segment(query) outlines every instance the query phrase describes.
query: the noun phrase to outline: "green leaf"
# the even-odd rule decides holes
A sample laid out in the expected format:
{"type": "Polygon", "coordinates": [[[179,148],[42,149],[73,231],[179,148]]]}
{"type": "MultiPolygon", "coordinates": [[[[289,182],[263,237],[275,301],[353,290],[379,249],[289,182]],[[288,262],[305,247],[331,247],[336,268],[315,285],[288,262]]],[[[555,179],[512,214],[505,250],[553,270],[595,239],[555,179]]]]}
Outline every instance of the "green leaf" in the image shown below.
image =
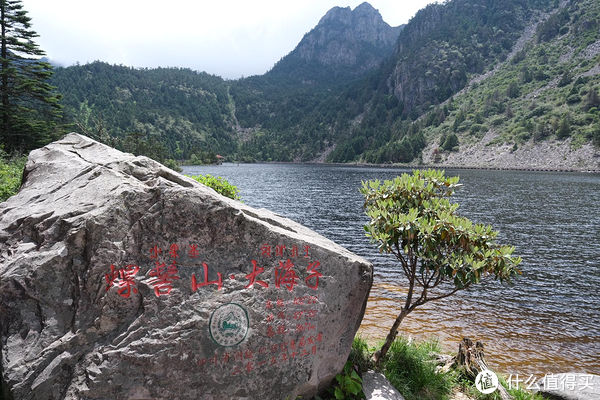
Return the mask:
{"type": "Polygon", "coordinates": [[[362,389],[361,385],[358,383],[354,381],[351,381],[347,386],[347,390],[354,395],[357,395],[362,389]]]}

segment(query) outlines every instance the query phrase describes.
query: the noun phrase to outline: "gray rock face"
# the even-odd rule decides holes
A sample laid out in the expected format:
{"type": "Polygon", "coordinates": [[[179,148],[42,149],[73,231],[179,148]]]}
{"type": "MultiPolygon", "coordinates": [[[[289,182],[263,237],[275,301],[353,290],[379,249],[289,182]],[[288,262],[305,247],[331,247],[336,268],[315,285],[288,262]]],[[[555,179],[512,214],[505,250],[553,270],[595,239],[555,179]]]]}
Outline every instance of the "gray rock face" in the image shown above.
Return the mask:
{"type": "Polygon", "coordinates": [[[539,381],[539,394],[546,398],[557,400],[596,400],[600,399],[600,376],[591,374],[573,373],[562,373],[558,374],[547,375],[539,381]]]}
{"type": "Polygon", "coordinates": [[[74,133],[30,154],[20,192],[0,205],[0,388],[6,399],[281,399],[317,393],[342,368],[363,314],[372,279],[372,267],[368,262],[302,226],[265,210],[256,210],[232,200],[149,159],[126,154],[74,133]]]}
{"type": "Polygon", "coordinates": [[[278,76],[305,83],[312,83],[319,82],[328,84],[359,76],[379,66],[382,62],[393,54],[399,34],[403,26],[397,27],[392,27],[383,20],[379,12],[367,3],[363,3],[354,9],[335,7],[328,11],[314,28],[304,36],[295,49],[276,64],[266,76],[278,76]]]}
{"type": "Polygon", "coordinates": [[[368,371],[362,376],[363,384],[363,391],[367,400],[405,400],[403,396],[395,389],[383,374],[372,371],[368,371]]]}
{"type": "Polygon", "coordinates": [[[384,22],[379,12],[368,3],[363,3],[353,10],[349,8],[334,7],[320,20],[318,25],[305,36],[296,49],[300,58],[309,61],[318,61],[321,65],[332,66],[355,66],[358,70],[363,71],[376,67],[383,59],[391,54],[401,28],[399,27],[394,28],[384,22]]]}

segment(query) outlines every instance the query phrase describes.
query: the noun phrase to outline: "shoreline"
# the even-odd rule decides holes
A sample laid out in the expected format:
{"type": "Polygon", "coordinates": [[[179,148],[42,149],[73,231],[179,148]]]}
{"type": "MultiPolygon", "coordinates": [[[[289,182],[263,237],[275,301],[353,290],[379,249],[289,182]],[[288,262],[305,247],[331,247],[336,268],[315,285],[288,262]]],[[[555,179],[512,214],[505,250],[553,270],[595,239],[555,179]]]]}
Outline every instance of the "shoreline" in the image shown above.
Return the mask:
{"type": "Polygon", "coordinates": [[[348,166],[372,167],[387,168],[401,168],[424,169],[428,168],[437,169],[450,169],[473,170],[520,171],[543,172],[558,172],[579,173],[600,174],[600,169],[578,168],[554,168],[520,167],[479,166],[461,166],[449,164],[380,164],[358,163],[298,163],[301,164],[317,164],[348,166]]]}
{"type": "MultiPolygon", "coordinates": [[[[566,167],[562,168],[532,167],[511,167],[489,166],[470,166],[446,164],[404,164],[400,163],[390,164],[377,164],[356,162],[348,163],[317,162],[311,161],[273,161],[237,162],[229,161],[219,165],[228,164],[265,164],[298,165],[317,165],[357,167],[367,167],[386,168],[391,169],[395,168],[418,169],[441,169],[478,170],[501,171],[518,171],[541,172],[579,173],[592,174],[600,174],[600,169],[578,168],[570,168],[566,167]]],[[[185,165],[181,164],[181,166],[191,167],[198,166],[217,166],[216,164],[202,165],[185,165]]]]}

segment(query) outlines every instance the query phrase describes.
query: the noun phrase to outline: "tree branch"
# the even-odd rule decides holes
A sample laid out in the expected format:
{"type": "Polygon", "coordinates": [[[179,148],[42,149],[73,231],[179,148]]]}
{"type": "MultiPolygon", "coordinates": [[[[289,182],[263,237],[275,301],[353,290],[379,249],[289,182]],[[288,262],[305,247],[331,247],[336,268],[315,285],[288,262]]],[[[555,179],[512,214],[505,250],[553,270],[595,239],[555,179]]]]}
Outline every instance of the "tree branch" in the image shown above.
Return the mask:
{"type": "Polygon", "coordinates": [[[427,301],[433,301],[445,298],[450,296],[460,290],[467,289],[470,285],[471,284],[467,284],[466,286],[459,288],[458,287],[452,290],[452,291],[445,294],[427,299],[427,301]]]}

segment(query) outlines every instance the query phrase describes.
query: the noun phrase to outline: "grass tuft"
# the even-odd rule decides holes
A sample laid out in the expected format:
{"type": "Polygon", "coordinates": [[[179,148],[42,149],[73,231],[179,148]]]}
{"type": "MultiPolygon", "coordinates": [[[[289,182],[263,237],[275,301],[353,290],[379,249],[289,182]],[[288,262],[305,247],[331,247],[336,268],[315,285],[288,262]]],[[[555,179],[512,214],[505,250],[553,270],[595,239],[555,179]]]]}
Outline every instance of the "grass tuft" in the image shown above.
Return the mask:
{"type": "Polygon", "coordinates": [[[418,343],[409,342],[406,338],[398,338],[392,345],[382,365],[382,371],[393,386],[400,391],[407,400],[433,400],[448,399],[455,381],[450,373],[435,373],[434,353],[440,353],[440,346],[436,339],[418,343]]]}

